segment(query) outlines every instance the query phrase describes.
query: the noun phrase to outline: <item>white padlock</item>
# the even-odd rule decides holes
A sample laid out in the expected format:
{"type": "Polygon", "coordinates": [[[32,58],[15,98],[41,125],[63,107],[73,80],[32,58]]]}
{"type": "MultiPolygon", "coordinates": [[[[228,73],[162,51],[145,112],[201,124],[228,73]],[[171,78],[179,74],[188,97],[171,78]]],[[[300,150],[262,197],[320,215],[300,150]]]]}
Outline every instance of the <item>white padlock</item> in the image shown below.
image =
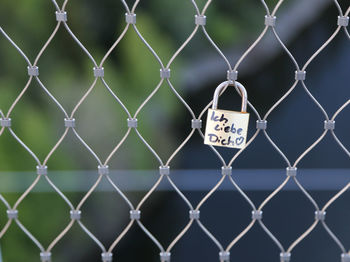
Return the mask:
{"type": "Polygon", "coordinates": [[[216,89],[214,94],[212,108],[208,110],[208,114],[207,119],[206,126],[204,143],[209,145],[226,147],[235,148],[243,148],[246,143],[247,134],[249,119],[249,113],[246,112],[247,106],[247,94],[246,90],[243,85],[236,81],[225,81],[219,85],[216,89]],[[240,91],[242,98],[241,112],[225,110],[221,110],[217,109],[218,102],[219,96],[223,89],[228,86],[236,86],[240,91]]]}

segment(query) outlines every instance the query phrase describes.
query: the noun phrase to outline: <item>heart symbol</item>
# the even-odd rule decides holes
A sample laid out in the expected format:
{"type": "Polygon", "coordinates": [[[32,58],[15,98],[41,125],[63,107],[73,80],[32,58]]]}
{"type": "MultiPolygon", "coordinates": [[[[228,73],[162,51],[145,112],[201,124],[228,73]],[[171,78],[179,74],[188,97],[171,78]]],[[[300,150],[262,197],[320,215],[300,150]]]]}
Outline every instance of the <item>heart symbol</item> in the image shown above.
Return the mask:
{"type": "Polygon", "coordinates": [[[244,137],[238,137],[240,138],[236,138],[236,145],[241,145],[243,143],[244,139],[244,137]]]}

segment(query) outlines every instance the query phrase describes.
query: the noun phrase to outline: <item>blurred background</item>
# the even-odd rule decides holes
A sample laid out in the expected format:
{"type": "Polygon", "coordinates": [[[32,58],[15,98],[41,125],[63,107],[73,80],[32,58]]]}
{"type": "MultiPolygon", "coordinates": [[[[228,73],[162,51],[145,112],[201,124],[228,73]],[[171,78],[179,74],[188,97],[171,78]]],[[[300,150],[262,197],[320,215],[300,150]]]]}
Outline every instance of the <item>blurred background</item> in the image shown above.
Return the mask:
{"type": "MultiPolygon", "coordinates": [[[[262,117],[293,84],[295,67],[270,30],[239,67],[239,81],[245,85],[251,102],[262,117]]],[[[336,6],[332,0],[286,0],[279,10],[276,30],[301,67],[310,57],[335,31],[338,13],[336,6]]],[[[104,64],[106,81],[132,114],[159,83],[159,64],[131,28],[104,64]]],[[[69,113],[93,82],[92,63],[62,26],[38,63],[41,80],[69,113]]],[[[175,60],[171,67],[171,81],[176,89],[191,107],[197,116],[209,102],[217,85],[226,79],[227,66],[200,29],[194,38],[175,60]]],[[[259,0],[215,0],[207,11],[207,31],[233,65],[263,30],[265,10],[259,0]]],[[[268,134],[292,162],[323,133],[324,116],[299,83],[294,91],[268,118],[268,134]]],[[[190,1],[152,1],[141,1],[136,10],[138,28],[165,64],[193,30],[195,11],[190,1]]],[[[63,114],[34,80],[12,113],[13,130],[42,160],[64,132],[63,114]]],[[[108,0],[69,1],[67,9],[69,27],[95,58],[98,63],[125,27],[124,7],[120,1],[108,0]]],[[[167,159],[191,131],[191,116],[165,82],[138,116],[140,132],[162,158],[167,159]]],[[[127,131],[126,114],[99,80],[97,85],[76,113],[77,131],[98,155],[104,160],[127,131]]],[[[349,99],[350,41],[342,30],[328,46],[308,67],[306,85],[330,116],[349,99]]],[[[32,62],[55,27],[55,9],[51,1],[35,0],[0,0],[0,25],[29,58],[32,62]]],[[[70,131],[67,137],[48,162],[53,181],[65,192],[75,206],[97,177],[97,162],[70,131]],[[87,180],[86,186],[82,186],[78,177],[87,180]]],[[[311,194],[322,207],[349,179],[349,158],[335,142],[331,135],[327,134],[326,138],[299,163],[298,167],[321,184],[317,189],[311,189],[311,194]],[[339,172],[337,185],[332,188],[327,187],[335,171],[339,172]],[[320,178],[316,175],[321,168],[330,171],[320,178]]],[[[259,135],[254,142],[233,164],[234,172],[248,171],[256,186],[247,185],[246,190],[256,206],[285,179],[285,162],[263,135],[259,135]],[[258,185],[268,179],[269,186],[263,188],[258,185]],[[272,177],[269,170],[277,170],[272,177]]],[[[19,208],[21,221],[46,247],[69,222],[69,209],[60,197],[41,180],[39,187],[25,199],[19,208]]],[[[283,192],[266,207],[264,221],[268,227],[286,247],[312,224],[314,208],[301,192],[292,188],[283,192]]],[[[201,209],[201,221],[225,246],[250,222],[250,207],[235,190],[227,187],[218,191],[201,209]]],[[[105,181],[83,206],[83,222],[107,247],[111,244],[128,222],[128,207],[105,181]]],[[[154,194],[143,206],[142,222],[166,247],[188,221],[188,207],[171,189],[165,187],[154,194]]],[[[159,163],[132,131],[127,140],[108,164],[112,170],[129,170],[123,181],[126,193],[133,203],[138,203],[150,186],[129,187],[132,180],[157,181],[159,163]]],[[[0,138],[0,160],[1,192],[12,205],[35,178],[35,161],[6,130],[0,138]]],[[[183,171],[182,177],[191,176],[194,171],[205,170],[207,184],[196,187],[197,180],[193,179],[183,192],[195,206],[220,178],[220,162],[196,133],[173,160],[170,168],[183,171]]],[[[25,61],[2,35],[0,41],[0,108],[5,114],[28,80],[25,61]]],[[[76,224],[53,250],[53,261],[100,261],[100,250],[76,224]]],[[[218,261],[218,249],[195,224],[173,250],[172,261],[218,261]]],[[[232,249],[233,261],[278,261],[279,250],[259,227],[255,228],[232,249]]],[[[159,261],[158,249],[135,225],[116,248],[114,256],[119,261],[159,261]]],[[[293,251],[293,261],[305,261],[305,257],[312,257],[312,261],[335,261],[341,252],[320,226],[293,251]]],[[[38,249],[14,223],[1,241],[3,261],[39,261],[38,249]]],[[[345,193],[329,210],[328,223],[346,247],[350,246],[350,226],[349,193],[345,193]]],[[[348,115],[350,108],[345,108],[336,120],[336,134],[346,147],[350,144],[348,115]]],[[[240,107],[240,100],[234,90],[228,90],[220,100],[220,108],[236,110],[240,107]]],[[[255,132],[256,117],[251,110],[249,137],[255,132]]],[[[0,227],[7,223],[6,207],[1,205],[0,227]]],[[[228,160],[236,150],[218,149],[228,160]]],[[[344,12],[349,7],[349,1],[339,1],[344,12]]],[[[277,1],[270,0],[266,3],[272,10],[277,1]]],[[[198,4],[201,8],[206,1],[198,0],[198,4]]]]}

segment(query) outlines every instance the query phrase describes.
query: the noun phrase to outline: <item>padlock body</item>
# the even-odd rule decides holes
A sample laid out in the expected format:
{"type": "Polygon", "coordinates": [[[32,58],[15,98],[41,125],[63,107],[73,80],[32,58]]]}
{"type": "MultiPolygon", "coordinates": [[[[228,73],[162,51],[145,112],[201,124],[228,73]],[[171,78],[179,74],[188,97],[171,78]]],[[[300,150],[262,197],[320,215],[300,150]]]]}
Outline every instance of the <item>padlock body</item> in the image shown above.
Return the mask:
{"type": "Polygon", "coordinates": [[[207,119],[206,126],[204,143],[209,145],[218,146],[228,147],[233,148],[243,148],[246,143],[247,134],[249,119],[249,113],[215,109],[209,109],[207,119]]]}

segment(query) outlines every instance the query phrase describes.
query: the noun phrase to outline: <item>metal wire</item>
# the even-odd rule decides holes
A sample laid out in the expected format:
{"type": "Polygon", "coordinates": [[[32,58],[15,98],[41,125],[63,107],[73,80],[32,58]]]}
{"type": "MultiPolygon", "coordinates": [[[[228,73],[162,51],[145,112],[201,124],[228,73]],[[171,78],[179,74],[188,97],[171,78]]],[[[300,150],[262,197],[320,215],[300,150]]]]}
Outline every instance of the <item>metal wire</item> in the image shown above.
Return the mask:
{"type": "MultiPolygon", "coordinates": [[[[25,190],[12,207],[0,193],[0,200],[8,210],[8,221],[0,232],[0,239],[4,236],[14,221],[22,231],[38,248],[41,253],[49,254],[60,240],[67,234],[75,223],[95,242],[103,254],[110,254],[118,248],[118,244],[133,226],[138,226],[149,238],[159,250],[162,262],[169,261],[171,252],[176,244],[196,222],[201,229],[215,245],[219,252],[229,252],[251,229],[255,224],[261,227],[266,234],[282,253],[291,252],[320,224],[339,248],[342,253],[346,253],[346,249],[339,239],[331,230],[324,220],[316,219],[287,249],[264,224],[261,217],[253,217],[244,230],[232,237],[232,241],[225,247],[206,227],[201,221],[199,217],[190,217],[188,222],[167,248],[144,226],[138,216],[130,216],[131,220],[108,248],[84,225],[80,219],[81,208],[104,178],[122,198],[129,207],[132,214],[139,214],[144,204],[157,189],[165,178],[191,211],[197,212],[227,179],[248,204],[256,214],[261,214],[264,207],[281,192],[289,181],[294,181],[302,193],[314,207],[316,212],[325,212],[350,186],[350,182],[332,197],[321,209],[315,200],[296,177],[287,176],[283,182],[257,207],[231,176],[223,175],[219,180],[200,201],[197,205],[193,205],[168,174],[173,159],[191,139],[197,133],[203,138],[202,129],[192,127],[191,131],[175,150],[168,159],[163,159],[151,146],[135,126],[129,126],[125,134],[108,156],[104,162],[78,133],[74,126],[66,127],[64,133],[42,162],[37,156],[16,134],[10,126],[3,126],[0,131],[0,136],[7,130],[28,153],[33,159],[38,168],[38,175],[29,187],[25,190]],[[51,175],[45,172],[47,163],[57,149],[65,139],[69,131],[73,133],[80,142],[93,157],[99,167],[99,174],[95,182],[82,198],[76,208],[49,177],[51,175]],[[131,132],[135,132],[140,140],[148,149],[160,165],[160,170],[168,170],[162,173],[151,188],[138,203],[133,204],[108,174],[108,165],[111,159],[127,139],[131,132]],[[16,212],[22,202],[38,183],[42,177],[65,202],[71,212],[71,220],[46,249],[20,221],[16,212]],[[80,214],[76,218],[73,214],[80,214]],[[39,173],[42,169],[45,173],[39,173]]],[[[35,67],[56,35],[60,27],[63,27],[70,36],[90,60],[95,69],[102,69],[105,62],[129,30],[134,30],[138,36],[140,40],[151,53],[160,66],[161,70],[168,70],[176,59],[195,36],[202,31],[205,38],[225,63],[229,72],[239,71],[240,65],[270,30],[279,44],[295,66],[297,72],[304,72],[313,61],[335,38],[342,31],[350,42],[350,35],[346,26],[338,25],[334,32],[308,60],[304,65],[300,66],[290,51],[283,42],[273,24],[266,23],[264,28],[257,38],[247,49],[233,66],[218,45],[210,36],[206,29],[205,24],[194,24],[194,29],[167,62],[163,61],[138,29],[136,22],[128,22],[117,39],[98,64],[93,56],[72,31],[68,25],[67,20],[58,20],[56,26],[32,63],[21,49],[0,26],[0,31],[3,36],[23,58],[30,68],[35,67]]],[[[163,83],[167,84],[176,97],[183,105],[194,120],[201,120],[207,110],[211,106],[212,100],[208,103],[197,117],[193,110],[176,89],[169,78],[161,77],[159,82],[146,99],[142,102],[133,115],[118,96],[109,86],[103,75],[96,75],[92,83],[75,106],[70,115],[40,79],[39,75],[30,75],[27,82],[22,90],[10,107],[6,114],[0,111],[2,121],[10,119],[13,110],[26,93],[32,81],[36,81],[40,87],[68,120],[74,119],[75,113],[84,102],[96,85],[99,80],[125,112],[129,119],[137,122],[137,117],[144,107],[158,91],[163,83]]],[[[227,162],[214,147],[209,146],[217,158],[220,165],[230,168],[246,148],[252,145],[261,132],[280,156],[288,168],[295,168],[323,139],[330,132],[335,141],[349,158],[350,152],[335,134],[334,129],[324,129],[321,134],[296,160],[293,164],[269,135],[267,131],[258,129],[248,142],[245,148],[239,151],[227,162]]],[[[350,104],[350,100],[346,101],[331,118],[319,102],[309,90],[304,79],[296,79],[288,90],[267,112],[263,118],[248,100],[248,106],[259,120],[268,120],[269,115],[279,107],[287,98],[300,82],[303,89],[310,99],[319,109],[326,121],[332,121],[350,104]]],[[[271,12],[265,1],[261,0],[262,7],[265,11],[268,21],[274,21],[276,15],[284,0],[279,0],[271,12]]],[[[212,2],[208,0],[201,11],[195,0],[189,0],[194,7],[194,15],[204,17],[212,2]]],[[[121,0],[127,16],[133,17],[140,1],[136,0],[131,9],[125,0],[121,0]]],[[[51,0],[57,13],[64,14],[69,0],[65,0],[61,9],[55,0],[51,0]]],[[[344,13],[338,1],[333,0],[340,17],[347,17],[350,12],[350,6],[344,13]]],[[[50,261],[50,257],[41,256],[43,261],[50,261]]],[[[220,256],[220,261],[228,261],[227,257],[220,256]]],[[[105,256],[103,262],[111,261],[105,256]]]]}

